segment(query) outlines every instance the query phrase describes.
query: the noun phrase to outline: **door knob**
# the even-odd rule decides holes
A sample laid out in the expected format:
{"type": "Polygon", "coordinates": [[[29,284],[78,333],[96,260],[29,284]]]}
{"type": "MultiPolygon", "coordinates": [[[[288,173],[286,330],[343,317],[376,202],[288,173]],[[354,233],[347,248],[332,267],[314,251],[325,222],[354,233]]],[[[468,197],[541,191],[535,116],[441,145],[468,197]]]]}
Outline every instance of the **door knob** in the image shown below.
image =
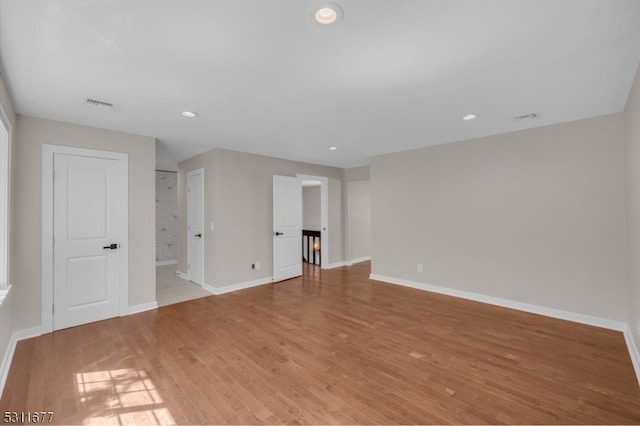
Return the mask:
{"type": "Polygon", "coordinates": [[[113,243],[108,246],[104,246],[103,249],[111,249],[113,250],[118,249],[119,245],[117,243],[113,243]]]}
{"type": "Polygon", "coordinates": [[[277,232],[277,231],[273,234],[275,234],[275,236],[285,235],[284,234],[283,232],[277,232]]]}
{"type": "Polygon", "coordinates": [[[196,234],[195,237],[201,238],[202,236],[202,234],[200,233],[198,234],[196,234]]]}

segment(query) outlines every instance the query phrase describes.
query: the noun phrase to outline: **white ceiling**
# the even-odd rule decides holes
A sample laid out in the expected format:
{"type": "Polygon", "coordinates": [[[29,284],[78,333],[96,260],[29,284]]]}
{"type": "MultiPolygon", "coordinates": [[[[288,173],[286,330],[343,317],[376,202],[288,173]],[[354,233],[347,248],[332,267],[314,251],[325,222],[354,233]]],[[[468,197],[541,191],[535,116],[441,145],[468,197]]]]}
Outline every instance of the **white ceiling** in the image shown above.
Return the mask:
{"type": "Polygon", "coordinates": [[[18,113],[157,137],[159,168],[172,168],[179,161],[214,147],[218,147],[341,167],[367,164],[369,156],[623,111],[640,58],[640,0],[333,0],[344,9],[344,20],[331,28],[318,25],[309,18],[313,6],[322,2],[302,0],[0,0],[0,66],[18,113]],[[82,105],[86,97],[114,103],[114,111],[105,111],[82,105]],[[514,122],[511,116],[538,111],[538,120],[514,122]],[[201,115],[194,119],[182,118],[180,111],[195,110],[201,115]],[[461,121],[462,116],[473,111],[480,117],[473,121],[461,121]]]}

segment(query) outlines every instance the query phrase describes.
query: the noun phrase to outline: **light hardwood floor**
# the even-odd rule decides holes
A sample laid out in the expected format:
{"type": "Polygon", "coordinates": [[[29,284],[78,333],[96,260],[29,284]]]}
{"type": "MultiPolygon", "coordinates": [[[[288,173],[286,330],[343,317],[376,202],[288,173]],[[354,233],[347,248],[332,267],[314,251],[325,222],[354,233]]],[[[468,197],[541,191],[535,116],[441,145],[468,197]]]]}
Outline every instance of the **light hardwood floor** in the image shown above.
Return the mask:
{"type": "Polygon", "coordinates": [[[0,406],[2,411],[54,410],[54,423],[128,423],[253,424],[270,423],[337,424],[456,423],[495,424],[640,423],[640,391],[621,333],[368,280],[369,263],[322,272],[310,267],[303,278],[219,296],[207,297],[139,314],[60,331],[19,342],[0,406]]]}

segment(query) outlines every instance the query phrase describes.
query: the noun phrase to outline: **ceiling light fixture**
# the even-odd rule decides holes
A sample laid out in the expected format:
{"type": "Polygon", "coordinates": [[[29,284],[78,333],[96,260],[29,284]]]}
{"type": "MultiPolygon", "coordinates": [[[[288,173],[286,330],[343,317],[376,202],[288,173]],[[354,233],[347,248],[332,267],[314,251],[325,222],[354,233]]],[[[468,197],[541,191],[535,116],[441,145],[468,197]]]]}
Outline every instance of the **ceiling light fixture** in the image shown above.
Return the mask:
{"type": "Polygon", "coordinates": [[[476,119],[479,116],[476,114],[470,114],[466,115],[462,118],[464,121],[468,121],[476,119]]]}
{"type": "Polygon", "coordinates": [[[343,11],[341,7],[336,4],[332,3],[322,3],[313,8],[311,13],[313,20],[317,23],[321,25],[330,25],[335,24],[341,21],[343,17],[343,11]]]}
{"type": "Polygon", "coordinates": [[[332,151],[336,151],[338,148],[336,146],[332,146],[328,148],[330,149],[328,150],[332,151]]]}
{"type": "Polygon", "coordinates": [[[187,118],[194,118],[198,116],[199,114],[195,112],[189,111],[185,111],[181,113],[181,115],[187,118]]]}
{"type": "Polygon", "coordinates": [[[94,108],[109,110],[113,110],[114,105],[111,103],[106,102],[90,98],[86,98],[84,102],[86,106],[96,107],[94,108]]]}
{"type": "Polygon", "coordinates": [[[539,113],[533,112],[531,113],[529,113],[517,116],[512,117],[513,120],[515,121],[519,121],[536,119],[539,117],[539,113]]]}

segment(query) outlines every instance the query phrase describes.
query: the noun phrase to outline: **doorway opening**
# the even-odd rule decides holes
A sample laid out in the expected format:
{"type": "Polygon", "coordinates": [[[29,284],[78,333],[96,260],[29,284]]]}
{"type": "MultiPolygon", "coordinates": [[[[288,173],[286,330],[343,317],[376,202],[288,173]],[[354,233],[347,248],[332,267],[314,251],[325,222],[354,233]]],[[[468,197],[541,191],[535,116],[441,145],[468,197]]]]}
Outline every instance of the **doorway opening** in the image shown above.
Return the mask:
{"type": "Polygon", "coordinates": [[[323,249],[321,218],[321,182],[317,180],[302,179],[302,249],[303,273],[308,272],[312,267],[320,268],[322,257],[322,247],[323,249]]]}
{"type": "Polygon", "coordinates": [[[178,235],[177,231],[178,215],[178,185],[177,172],[173,170],[156,170],[156,300],[160,307],[208,296],[212,294],[199,285],[189,281],[187,277],[177,272],[177,247],[178,235]]]}
{"type": "Polygon", "coordinates": [[[273,283],[303,275],[303,270],[308,270],[309,265],[314,265],[304,261],[305,258],[313,261],[313,245],[315,245],[320,253],[316,252],[314,269],[327,269],[329,265],[329,250],[328,177],[304,175],[299,174],[295,177],[273,175],[273,194],[273,242],[274,246],[273,253],[273,283]],[[320,204],[319,209],[320,223],[318,240],[307,242],[307,246],[303,247],[303,199],[302,195],[303,181],[309,181],[310,186],[318,186],[316,182],[320,182],[320,204]],[[303,248],[309,249],[309,254],[303,255],[303,248]]]}
{"type": "Polygon", "coordinates": [[[301,182],[303,197],[302,195],[303,231],[302,250],[303,274],[309,273],[318,269],[327,269],[329,262],[329,243],[328,220],[328,178],[319,176],[297,175],[301,182]]]}

